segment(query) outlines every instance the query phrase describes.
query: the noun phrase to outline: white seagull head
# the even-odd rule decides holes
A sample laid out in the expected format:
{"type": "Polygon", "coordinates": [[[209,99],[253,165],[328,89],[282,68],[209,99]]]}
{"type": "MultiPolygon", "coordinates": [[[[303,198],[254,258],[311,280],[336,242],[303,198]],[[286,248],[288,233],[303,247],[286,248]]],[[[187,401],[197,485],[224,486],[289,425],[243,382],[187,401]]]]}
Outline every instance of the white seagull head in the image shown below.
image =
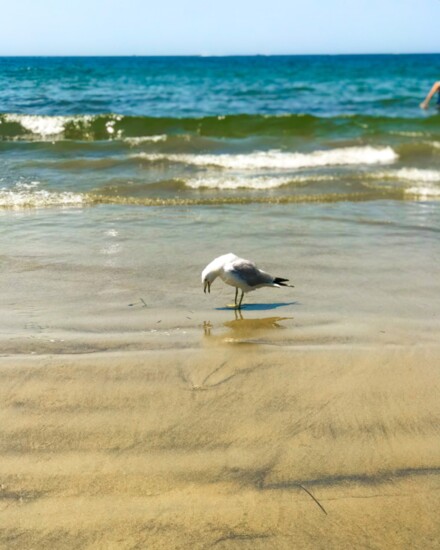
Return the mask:
{"type": "Polygon", "coordinates": [[[214,280],[218,277],[220,272],[225,264],[234,260],[238,258],[235,254],[229,253],[218,257],[205,267],[201,275],[201,280],[204,287],[204,291],[206,294],[206,291],[210,292],[210,287],[214,280]]]}

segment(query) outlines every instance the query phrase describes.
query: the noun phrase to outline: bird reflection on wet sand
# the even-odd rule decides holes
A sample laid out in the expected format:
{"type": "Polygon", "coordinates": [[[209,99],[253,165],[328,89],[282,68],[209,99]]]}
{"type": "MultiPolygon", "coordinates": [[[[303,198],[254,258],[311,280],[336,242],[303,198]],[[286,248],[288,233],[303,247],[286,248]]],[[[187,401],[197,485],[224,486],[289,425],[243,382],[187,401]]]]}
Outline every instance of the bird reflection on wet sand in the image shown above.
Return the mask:
{"type": "Polygon", "coordinates": [[[262,318],[253,318],[245,319],[241,310],[234,310],[235,319],[223,323],[222,325],[230,330],[225,334],[214,336],[212,333],[214,328],[211,322],[205,320],[203,327],[205,336],[227,343],[258,343],[258,338],[263,337],[266,332],[278,329],[282,329],[286,328],[280,322],[293,319],[290,317],[273,316],[262,318]]]}
{"type": "Polygon", "coordinates": [[[269,332],[287,328],[279,323],[292,319],[291,317],[270,316],[272,317],[244,319],[242,310],[234,309],[234,320],[223,322],[215,327],[209,320],[203,323],[204,335],[208,344],[221,347],[223,351],[216,352],[217,366],[213,366],[212,362],[205,363],[197,371],[192,364],[190,369],[179,368],[179,377],[185,384],[187,391],[202,391],[210,390],[229,382],[238,375],[248,374],[255,370],[268,367],[265,363],[249,361],[255,354],[255,348],[259,345],[274,343],[266,337],[269,332]],[[227,327],[228,331],[224,332],[223,327],[227,327]],[[252,350],[246,347],[252,344],[252,350]],[[212,333],[218,330],[218,334],[212,333]],[[237,343],[242,345],[236,347],[237,343]]]}

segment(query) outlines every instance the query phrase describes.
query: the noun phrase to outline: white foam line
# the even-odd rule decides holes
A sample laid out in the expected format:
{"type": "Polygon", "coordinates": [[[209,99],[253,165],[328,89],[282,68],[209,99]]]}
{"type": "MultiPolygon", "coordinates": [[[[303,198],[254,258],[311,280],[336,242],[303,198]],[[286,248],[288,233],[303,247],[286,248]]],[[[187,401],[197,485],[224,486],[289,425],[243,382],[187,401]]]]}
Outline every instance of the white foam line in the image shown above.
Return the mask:
{"type": "Polygon", "coordinates": [[[131,145],[135,146],[143,143],[152,142],[152,143],[163,142],[167,140],[168,136],[166,135],[151,135],[153,136],[135,137],[128,137],[123,139],[123,140],[131,145]]]}
{"type": "Polygon", "coordinates": [[[213,166],[228,169],[244,170],[265,169],[295,169],[345,165],[367,165],[392,163],[399,157],[391,147],[377,148],[366,146],[364,147],[351,147],[322,151],[315,151],[311,153],[289,153],[278,151],[258,152],[247,154],[194,155],[176,154],[167,155],[163,154],[152,154],[142,153],[136,156],[153,161],[165,161],[178,162],[200,166],[213,166]]]}
{"type": "Polygon", "coordinates": [[[185,186],[192,189],[208,189],[229,190],[240,189],[267,190],[281,187],[290,184],[305,184],[318,181],[326,181],[333,180],[333,177],[319,176],[270,177],[249,177],[234,176],[230,177],[208,177],[194,178],[186,181],[185,186]]]}
{"type": "Polygon", "coordinates": [[[66,206],[82,205],[84,202],[84,198],[82,195],[69,192],[60,193],[56,193],[43,190],[34,192],[16,191],[2,189],[0,192],[0,207],[8,208],[31,207],[66,206]]]}
{"type": "Polygon", "coordinates": [[[395,172],[396,177],[403,180],[430,183],[440,182],[440,172],[433,170],[410,168],[403,168],[395,172]]]}

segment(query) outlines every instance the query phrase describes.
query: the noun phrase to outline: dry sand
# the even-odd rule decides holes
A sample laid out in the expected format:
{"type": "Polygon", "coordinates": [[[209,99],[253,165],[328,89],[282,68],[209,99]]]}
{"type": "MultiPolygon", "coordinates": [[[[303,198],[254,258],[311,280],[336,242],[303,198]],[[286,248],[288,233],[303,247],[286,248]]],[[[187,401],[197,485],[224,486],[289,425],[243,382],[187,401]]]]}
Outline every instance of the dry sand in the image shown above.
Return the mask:
{"type": "Polygon", "coordinates": [[[440,548],[440,349],[434,346],[378,346],[350,348],[342,346],[311,346],[285,347],[274,345],[230,344],[214,339],[211,344],[199,349],[69,355],[12,356],[0,358],[1,447],[0,464],[0,547],[5,549],[92,548],[104,549],[301,548],[440,548]]]}

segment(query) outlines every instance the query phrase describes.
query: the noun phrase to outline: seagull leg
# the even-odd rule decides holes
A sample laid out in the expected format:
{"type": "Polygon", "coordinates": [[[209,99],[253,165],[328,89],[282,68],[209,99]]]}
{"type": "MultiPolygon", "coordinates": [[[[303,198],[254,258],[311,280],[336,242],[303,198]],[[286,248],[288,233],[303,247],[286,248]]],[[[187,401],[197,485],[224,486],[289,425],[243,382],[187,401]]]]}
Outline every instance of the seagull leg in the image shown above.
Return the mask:
{"type": "Polygon", "coordinates": [[[241,310],[240,311],[237,307],[234,311],[235,316],[235,320],[238,321],[243,320],[243,316],[241,310]]]}
{"type": "Polygon", "coordinates": [[[242,291],[242,292],[238,306],[238,309],[241,309],[241,305],[243,300],[244,295],[244,291],[242,291]]]}
{"type": "Polygon", "coordinates": [[[236,307],[237,305],[238,291],[238,287],[236,287],[235,295],[235,299],[234,301],[236,307]]]}

